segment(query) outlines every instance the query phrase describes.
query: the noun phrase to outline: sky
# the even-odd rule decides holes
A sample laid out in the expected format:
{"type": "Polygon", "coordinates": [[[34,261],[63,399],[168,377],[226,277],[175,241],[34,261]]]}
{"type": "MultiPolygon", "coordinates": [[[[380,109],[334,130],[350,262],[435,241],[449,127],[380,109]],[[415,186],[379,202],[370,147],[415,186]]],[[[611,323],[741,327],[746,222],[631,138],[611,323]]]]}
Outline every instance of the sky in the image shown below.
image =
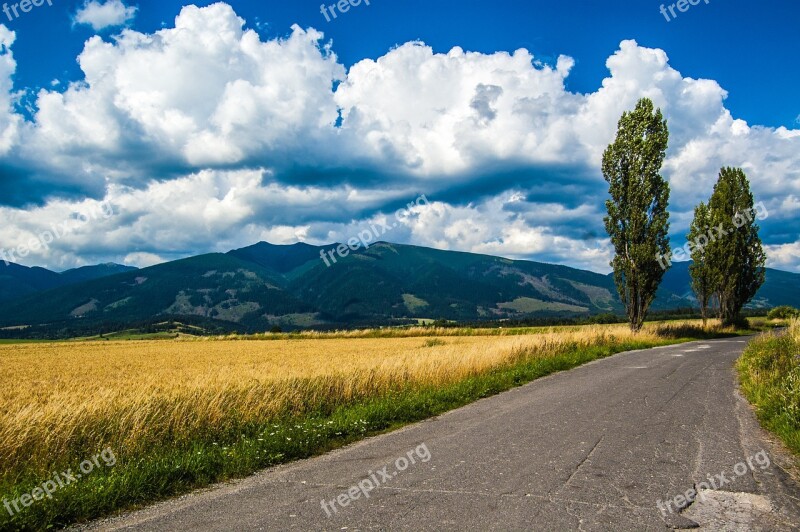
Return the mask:
{"type": "Polygon", "coordinates": [[[607,187],[600,170],[603,149],[613,140],[619,117],[642,97],[650,97],[668,119],[671,136],[663,173],[671,186],[671,240],[682,247],[695,204],[709,198],[721,166],[743,167],[767,218],[759,221],[770,267],[800,273],[800,67],[800,3],[789,1],[702,0],[684,7],[648,0],[538,2],[534,1],[364,0],[344,10],[315,1],[232,0],[228,2],[37,0],[38,6],[4,3],[0,12],[0,255],[0,259],[59,270],[103,261],[145,266],[201,253],[225,251],[259,242],[324,244],[347,241],[380,222],[392,221],[381,240],[555,263],[607,273],[612,250],[602,224],[607,187]],[[393,213],[411,202],[414,206],[399,220],[393,213]]]}

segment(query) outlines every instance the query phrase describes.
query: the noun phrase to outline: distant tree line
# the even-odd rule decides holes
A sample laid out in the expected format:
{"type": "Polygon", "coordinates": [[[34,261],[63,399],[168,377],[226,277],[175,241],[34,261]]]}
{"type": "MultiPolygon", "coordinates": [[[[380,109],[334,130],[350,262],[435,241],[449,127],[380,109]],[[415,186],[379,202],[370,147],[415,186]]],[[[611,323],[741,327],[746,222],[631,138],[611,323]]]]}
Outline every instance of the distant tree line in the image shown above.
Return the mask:
{"type": "Polygon", "coordinates": [[[767,318],[773,320],[783,320],[796,318],[800,318],[800,310],[797,309],[790,306],[780,306],[775,308],[774,308],[768,313],[767,318]]]}

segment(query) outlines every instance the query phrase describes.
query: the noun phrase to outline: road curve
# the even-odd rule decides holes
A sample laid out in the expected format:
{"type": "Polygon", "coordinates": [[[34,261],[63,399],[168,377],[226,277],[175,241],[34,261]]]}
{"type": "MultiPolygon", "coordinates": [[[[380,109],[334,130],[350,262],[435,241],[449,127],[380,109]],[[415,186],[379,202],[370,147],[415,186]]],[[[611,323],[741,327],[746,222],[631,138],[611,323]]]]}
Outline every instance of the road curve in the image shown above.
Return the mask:
{"type": "Polygon", "coordinates": [[[786,458],[758,426],[750,408],[737,392],[733,365],[747,341],[736,337],[625,353],[560,373],[389,434],[374,437],[326,455],[269,469],[243,480],[225,484],[84,527],[93,530],[400,530],[656,530],[694,528],[713,530],[800,530],[799,490],[780,465],[786,458]]]}

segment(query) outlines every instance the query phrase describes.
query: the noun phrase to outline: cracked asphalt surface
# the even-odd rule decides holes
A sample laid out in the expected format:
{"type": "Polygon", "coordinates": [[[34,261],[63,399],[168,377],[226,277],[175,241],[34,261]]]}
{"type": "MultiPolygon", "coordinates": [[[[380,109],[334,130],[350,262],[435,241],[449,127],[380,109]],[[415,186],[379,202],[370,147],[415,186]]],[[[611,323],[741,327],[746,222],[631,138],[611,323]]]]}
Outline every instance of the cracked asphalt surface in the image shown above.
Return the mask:
{"type": "Polygon", "coordinates": [[[217,486],[113,519],[90,524],[92,530],[402,530],[658,530],[699,527],[710,530],[800,530],[800,491],[781,466],[787,458],[759,427],[748,404],[738,394],[733,366],[747,340],[734,338],[629,352],[551,376],[392,433],[374,437],[326,455],[266,470],[246,479],[217,486]],[[396,472],[396,460],[425,443],[431,460],[414,464],[373,490],[327,516],[320,501],[330,501],[384,467],[396,472]],[[723,487],[706,491],[679,512],[661,512],[657,505],[722,472],[733,479],[723,487]],[[740,477],[733,473],[735,465],[764,450],[771,459],[768,469],[756,464],[740,477]]]}

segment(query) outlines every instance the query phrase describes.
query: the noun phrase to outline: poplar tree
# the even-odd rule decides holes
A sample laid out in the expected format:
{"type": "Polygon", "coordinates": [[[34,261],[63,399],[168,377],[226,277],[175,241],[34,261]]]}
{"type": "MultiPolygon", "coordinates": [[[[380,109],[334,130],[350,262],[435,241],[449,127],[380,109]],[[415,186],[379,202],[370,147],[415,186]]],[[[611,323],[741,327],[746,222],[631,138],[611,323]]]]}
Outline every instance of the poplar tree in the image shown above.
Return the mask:
{"type": "Polygon", "coordinates": [[[610,200],[606,202],[607,214],[604,221],[615,252],[611,265],[614,271],[614,280],[632,330],[636,332],[640,330],[665,272],[656,258],[669,254],[669,214],[667,210],[670,192],[668,184],[660,174],[668,143],[668,126],[659,108],[655,110],[652,100],[645,98],[638,101],[634,110],[623,114],[619,121],[616,139],[603,153],[602,170],[609,187],[610,200]]]}
{"type": "Polygon", "coordinates": [[[708,260],[707,249],[710,240],[709,233],[711,226],[711,221],[708,206],[702,202],[695,208],[694,217],[687,238],[692,250],[691,254],[692,262],[689,267],[692,288],[700,305],[703,324],[707,323],[709,304],[718,284],[715,279],[715,272],[708,260]]]}
{"type": "Polygon", "coordinates": [[[765,269],[766,257],[758,231],[754,206],[754,200],[748,179],[741,168],[722,168],[708,205],[711,230],[716,234],[707,247],[706,253],[708,263],[712,269],[716,286],[715,293],[719,303],[719,312],[723,325],[735,325],[745,304],[753,298],[765,280],[765,269]]]}

